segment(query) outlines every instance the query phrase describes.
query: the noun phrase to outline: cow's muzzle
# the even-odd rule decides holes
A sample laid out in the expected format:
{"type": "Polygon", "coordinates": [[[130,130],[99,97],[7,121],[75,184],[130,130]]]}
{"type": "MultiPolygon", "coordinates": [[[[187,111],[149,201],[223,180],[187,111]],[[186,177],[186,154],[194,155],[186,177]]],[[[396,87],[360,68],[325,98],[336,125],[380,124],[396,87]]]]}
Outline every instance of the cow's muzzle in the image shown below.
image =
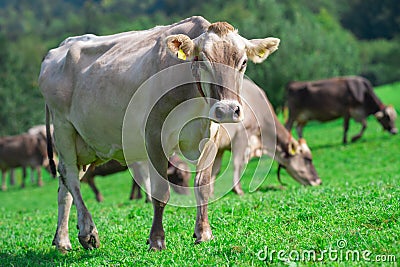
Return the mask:
{"type": "Polygon", "coordinates": [[[391,128],[389,132],[393,135],[394,135],[398,133],[398,129],[396,128],[391,128]]]}
{"type": "Polygon", "coordinates": [[[240,122],[244,119],[243,113],[243,109],[241,105],[236,101],[226,100],[222,100],[217,102],[211,107],[209,115],[211,120],[212,120],[218,123],[235,123],[240,122]]]}

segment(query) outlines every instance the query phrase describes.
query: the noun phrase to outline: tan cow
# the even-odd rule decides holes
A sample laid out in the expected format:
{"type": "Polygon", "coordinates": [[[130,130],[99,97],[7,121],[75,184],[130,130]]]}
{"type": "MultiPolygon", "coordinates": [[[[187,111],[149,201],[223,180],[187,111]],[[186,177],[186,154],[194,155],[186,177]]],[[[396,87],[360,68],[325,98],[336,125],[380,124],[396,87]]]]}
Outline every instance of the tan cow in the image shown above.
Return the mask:
{"type": "Polygon", "coordinates": [[[243,77],[248,59],[259,64],[278,48],[279,39],[271,38],[248,40],[240,36],[236,30],[226,22],[210,23],[202,17],[192,17],[171,25],[156,27],[147,31],[130,32],[102,37],[92,36],[75,37],[67,40],[57,48],[51,50],[43,61],[38,84],[53,118],[55,144],[59,157],[60,186],[58,196],[59,216],[57,229],[53,243],[61,251],[71,250],[71,245],[68,234],[68,220],[72,199],[76,205],[78,217],[79,241],[87,249],[97,248],[100,243],[96,226],[81,196],[78,166],[115,159],[122,163],[149,160],[149,169],[151,180],[151,191],[154,214],[149,240],[150,249],[160,250],[165,248],[165,235],[162,222],[164,208],[169,199],[169,185],[166,180],[167,174],[168,157],[178,150],[197,159],[195,186],[195,193],[198,207],[194,234],[197,243],[211,239],[212,235],[207,213],[210,175],[215,154],[212,143],[218,139],[219,125],[213,122],[239,122],[244,118],[240,96],[243,77]],[[178,113],[171,124],[164,129],[164,123],[171,111],[187,102],[191,102],[183,112],[178,113]],[[207,137],[209,141],[203,144],[202,151],[198,150],[200,141],[207,137]],[[124,150],[125,145],[133,147],[124,150]],[[124,133],[124,144],[121,138],[124,133]]]}
{"type": "Polygon", "coordinates": [[[243,107],[246,115],[242,124],[223,124],[225,131],[221,131],[220,138],[220,147],[214,163],[212,181],[215,181],[216,177],[220,170],[223,153],[227,150],[231,150],[232,154],[234,169],[233,186],[233,191],[239,195],[243,195],[240,179],[243,167],[252,157],[259,157],[264,154],[266,154],[274,158],[280,165],[284,167],[295,180],[304,185],[310,185],[315,186],[321,184],[321,180],[318,175],[312,162],[312,157],[311,152],[303,138],[298,143],[279,121],[266,95],[259,87],[249,80],[245,79],[243,82],[243,90],[242,97],[244,101],[243,107]]]}

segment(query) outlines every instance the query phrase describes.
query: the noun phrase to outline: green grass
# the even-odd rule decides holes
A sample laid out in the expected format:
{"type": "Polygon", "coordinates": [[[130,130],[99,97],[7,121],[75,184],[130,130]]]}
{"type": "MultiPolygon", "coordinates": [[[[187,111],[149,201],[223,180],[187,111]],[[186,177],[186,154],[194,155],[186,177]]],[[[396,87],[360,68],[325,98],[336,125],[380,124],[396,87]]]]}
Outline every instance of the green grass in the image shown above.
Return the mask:
{"type": "MultiPolygon", "coordinates": [[[[324,124],[312,123],[304,129],[304,134],[313,152],[315,166],[323,182],[322,186],[313,188],[300,186],[284,172],[282,179],[289,185],[284,189],[280,189],[276,180],[276,164],[272,169],[259,191],[240,197],[230,193],[209,206],[210,221],[215,239],[196,246],[192,237],[196,212],[195,208],[167,206],[164,221],[166,233],[167,250],[160,252],[149,252],[146,243],[152,220],[152,207],[142,201],[128,201],[131,179],[127,173],[96,179],[106,201],[98,205],[87,185],[82,185],[83,195],[100,233],[101,247],[93,251],[85,251],[77,241],[76,213],[73,207],[70,222],[70,236],[74,251],[65,255],[59,254],[51,244],[57,221],[57,181],[45,176],[45,187],[39,188],[28,181],[27,188],[12,187],[6,192],[0,192],[0,266],[130,266],[135,265],[142,266],[209,266],[264,266],[272,262],[259,260],[257,254],[265,249],[274,250],[296,251],[313,250],[319,259],[323,250],[337,249],[343,256],[347,250],[362,252],[369,251],[371,260],[377,255],[393,255],[400,261],[400,183],[400,135],[392,136],[383,131],[374,118],[370,116],[365,134],[359,142],[345,146],[341,144],[342,136],[342,120],[324,124]],[[338,244],[339,240],[345,240],[346,246],[340,250],[338,244]]],[[[377,93],[385,103],[391,103],[400,110],[400,83],[376,89],[377,93]]],[[[326,254],[324,259],[313,262],[297,262],[299,266],[307,265],[354,266],[367,265],[366,261],[346,261],[344,256],[342,261],[331,261],[326,254]]],[[[248,190],[250,175],[257,162],[252,160],[246,170],[243,180],[244,189],[248,190]]],[[[352,122],[350,135],[356,133],[361,127],[352,122]]],[[[368,264],[397,266],[397,263],[368,263],[368,264]]],[[[287,265],[275,256],[273,264],[287,265]]],[[[229,155],[225,155],[225,167],[229,155]]],[[[186,197],[172,195],[177,199],[186,197]]]]}

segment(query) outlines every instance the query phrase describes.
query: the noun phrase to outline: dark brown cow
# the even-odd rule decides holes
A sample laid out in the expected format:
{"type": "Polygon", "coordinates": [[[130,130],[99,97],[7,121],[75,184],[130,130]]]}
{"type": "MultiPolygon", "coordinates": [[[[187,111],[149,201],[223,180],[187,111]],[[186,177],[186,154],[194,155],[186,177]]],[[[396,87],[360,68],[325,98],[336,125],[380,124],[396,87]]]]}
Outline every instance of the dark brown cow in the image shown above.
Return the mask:
{"type": "MultiPolygon", "coordinates": [[[[174,191],[180,194],[189,194],[188,185],[189,180],[191,175],[190,174],[188,165],[177,156],[174,155],[169,158],[168,171],[167,169],[168,178],[174,191]]],[[[83,182],[88,183],[91,188],[95,194],[96,200],[100,203],[104,199],[102,195],[95,184],[94,180],[95,176],[104,176],[128,170],[127,169],[127,166],[122,166],[118,161],[112,160],[102,165],[98,166],[94,168],[89,168],[84,175],[81,180],[83,182]]],[[[137,168],[133,168],[135,175],[136,179],[133,179],[132,183],[132,187],[130,195],[130,200],[137,199],[141,199],[142,195],[141,190],[139,184],[135,181],[139,178],[136,176],[141,176],[137,168]]],[[[151,202],[151,198],[148,194],[145,201],[151,202]]]]}
{"type": "Polygon", "coordinates": [[[42,187],[41,167],[47,165],[48,165],[46,146],[46,140],[44,136],[40,134],[36,134],[34,135],[25,133],[20,135],[4,137],[0,139],[0,168],[2,172],[2,190],[6,190],[6,174],[7,170],[11,170],[14,168],[23,167],[23,178],[21,187],[25,186],[26,173],[25,168],[28,167],[32,168],[31,175],[31,179],[33,179],[34,171],[35,169],[38,174],[38,185],[42,187]]]}
{"type": "Polygon", "coordinates": [[[295,121],[297,124],[296,129],[299,137],[302,137],[302,130],[309,120],[315,120],[324,122],[344,117],[344,128],[343,143],[347,143],[347,134],[350,117],[362,124],[361,131],[350,140],[353,142],[359,140],[367,127],[366,118],[373,113],[384,129],[395,135],[398,131],[395,126],[396,112],[393,107],[384,105],[374,92],[371,84],[366,78],[356,76],[340,77],[317,81],[301,82],[292,82],[287,85],[289,117],[285,127],[290,131],[295,121]]]}

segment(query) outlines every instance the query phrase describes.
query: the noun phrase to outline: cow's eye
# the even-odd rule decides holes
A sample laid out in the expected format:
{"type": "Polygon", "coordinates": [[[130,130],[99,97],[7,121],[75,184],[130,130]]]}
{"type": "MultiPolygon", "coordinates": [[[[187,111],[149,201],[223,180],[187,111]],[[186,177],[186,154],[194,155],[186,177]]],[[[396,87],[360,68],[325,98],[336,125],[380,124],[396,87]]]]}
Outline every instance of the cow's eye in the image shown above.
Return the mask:
{"type": "Polygon", "coordinates": [[[241,71],[246,67],[247,63],[247,59],[245,59],[245,61],[244,59],[240,68],[241,71]]]}

